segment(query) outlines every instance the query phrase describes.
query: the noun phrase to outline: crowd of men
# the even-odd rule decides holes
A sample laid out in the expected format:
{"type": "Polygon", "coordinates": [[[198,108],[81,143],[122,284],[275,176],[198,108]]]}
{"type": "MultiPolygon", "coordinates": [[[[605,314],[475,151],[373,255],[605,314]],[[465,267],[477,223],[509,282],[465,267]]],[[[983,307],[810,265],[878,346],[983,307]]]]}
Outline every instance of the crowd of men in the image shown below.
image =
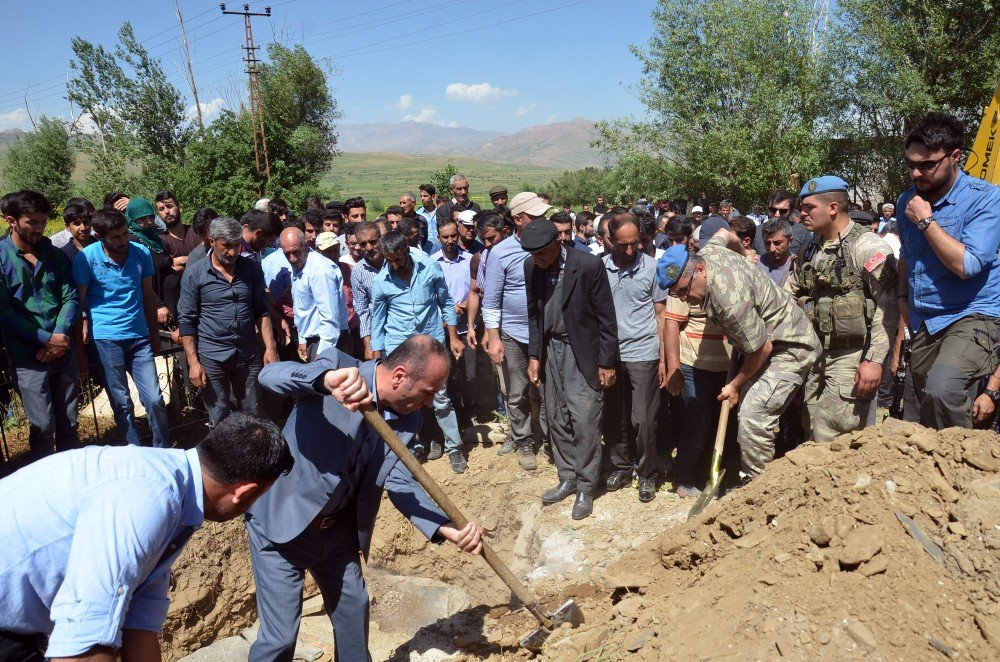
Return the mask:
{"type": "MultiPolygon", "coordinates": [[[[510,431],[498,451],[532,472],[542,452],[555,465],[559,481],[539,498],[547,505],[573,498],[572,518],[590,517],[596,496],[635,485],[640,502],[651,502],[661,488],[692,498],[704,486],[722,401],[729,401],[735,418],[727,448],[732,490],[761,474],[776,454],[808,438],[822,442],[878,422],[881,409],[902,399],[901,416],[935,428],[992,424],[1000,392],[997,346],[1000,341],[1000,190],[961,171],[963,128],[954,117],[932,112],[906,135],[904,162],[915,186],[875,214],[851,201],[849,183],[834,175],[815,177],[795,193],[779,189],[745,216],[729,200],[612,204],[599,195],[592,208],[555,210],[545,195],[491,187],[489,209],[469,199],[469,179],[456,173],[445,197],[425,183],[370,222],[363,198],[326,202],[311,196],[298,216],[281,199],[263,199],[237,221],[204,207],[183,223],[182,201],[165,189],[150,201],[115,191],[99,207],[77,197],[64,204],[65,230],[47,239],[42,235],[54,205],[35,191],[17,191],[0,199],[10,234],[0,242],[0,323],[27,419],[33,459],[76,447],[80,380],[89,377],[105,389],[126,442],[141,444],[126,376],[130,374],[149,418],[153,447],[172,446],[154,359],[163,341],[183,346],[183,369],[203,397],[212,431],[195,456],[170,456],[192,476],[215,476],[211,495],[231,505],[216,512],[198,502],[205,520],[247,515],[262,626],[251,659],[279,659],[294,648],[304,569],[311,569],[329,599],[340,648],[362,656],[367,646],[367,597],[356,552],[366,552],[382,488],[429,539],[449,540],[465,551],[478,552],[482,530],[473,523],[459,531],[438,511],[357,414],[358,405],[374,401],[417,455],[430,462],[446,456],[456,474],[469,468],[462,430],[502,412],[510,431]],[[272,450],[238,461],[206,455],[233,452],[243,432],[272,450]],[[279,453],[267,418],[284,420],[290,456],[279,453]]],[[[98,456],[77,456],[111,475],[124,476],[131,456],[98,456]]],[[[6,633],[45,632],[37,618],[20,631],[0,608],[0,648],[6,633]]],[[[24,484],[31,467],[0,483],[0,494],[24,484]]],[[[63,645],[75,636],[67,625],[54,640],[63,645]]],[[[146,468],[160,483],[169,467],[146,468]]],[[[162,543],[182,535],[177,521],[162,543]]],[[[179,495],[180,511],[196,507],[179,495]]]]}

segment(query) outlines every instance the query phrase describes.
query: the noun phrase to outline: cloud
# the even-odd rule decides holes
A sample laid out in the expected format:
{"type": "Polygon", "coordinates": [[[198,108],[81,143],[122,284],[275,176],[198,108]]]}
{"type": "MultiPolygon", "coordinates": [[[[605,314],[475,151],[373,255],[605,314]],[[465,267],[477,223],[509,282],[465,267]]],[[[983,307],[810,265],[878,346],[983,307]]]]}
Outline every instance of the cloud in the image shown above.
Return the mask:
{"type": "Polygon", "coordinates": [[[23,108],[18,108],[14,110],[6,113],[0,113],[0,131],[13,129],[17,128],[22,130],[29,131],[33,129],[27,110],[23,108]]]}
{"type": "Polygon", "coordinates": [[[474,84],[456,83],[452,83],[447,86],[445,94],[447,98],[456,101],[476,103],[483,104],[492,101],[496,101],[503,98],[513,96],[518,93],[513,90],[505,90],[491,85],[487,82],[474,84]]]}
{"type": "MultiPolygon", "coordinates": [[[[216,98],[207,103],[202,102],[198,104],[201,108],[203,122],[208,123],[217,117],[226,104],[225,100],[221,98],[216,98]]],[[[197,110],[195,105],[192,105],[185,110],[185,116],[192,121],[197,117],[197,110]]]]}
{"type": "Polygon", "coordinates": [[[537,104],[534,102],[529,102],[525,104],[518,107],[514,113],[515,117],[519,118],[525,116],[537,107],[537,104]]]}
{"type": "Polygon", "coordinates": [[[552,114],[547,118],[546,123],[552,123],[557,121],[558,119],[558,114],[552,114]]]}
{"type": "Polygon", "coordinates": [[[400,96],[396,106],[400,110],[406,110],[412,107],[413,103],[413,94],[405,94],[400,96]]]}
{"type": "Polygon", "coordinates": [[[438,119],[438,110],[432,107],[422,107],[417,114],[408,114],[403,117],[403,121],[409,121],[435,123],[441,123],[438,119]]]}

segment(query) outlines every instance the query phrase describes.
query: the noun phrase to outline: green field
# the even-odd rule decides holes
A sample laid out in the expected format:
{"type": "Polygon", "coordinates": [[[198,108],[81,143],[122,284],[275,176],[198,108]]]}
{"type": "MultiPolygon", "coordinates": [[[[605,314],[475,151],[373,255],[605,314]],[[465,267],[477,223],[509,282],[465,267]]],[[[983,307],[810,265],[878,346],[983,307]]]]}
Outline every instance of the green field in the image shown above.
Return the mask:
{"type": "MultiPolygon", "coordinates": [[[[359,194],[372,203],[371,208],[380,212],[386,206],[397,203],[399,194],[410,191],[419,196],[418,185],[429,182],[432,174],[450,163],[469,178],[472,198],[481,204],[488,201],[487,191],[494,185],[506,185],[512,196],[528,185],[542,187],[563,171],[553,168],[497,164],[462,156],[409,155],[388,153],[346,153],[335,157],[330,172],[321,179],[321,185],[341,199],[359,194]]],[[[90,161],[85,154],[77,153],[77,166],[72,179],[75,184],[83,182],[90,161]]],[[[7,190],[0,173],[0,191],[7,190]]],[[[0,145],[0,158],[6,150],[6,145],[0,145]]]]}
{"type": "Polygon", "coordinates": [[[496,185],[505,185],[512,196],[529,183],[540,188],[563,171],[557,169],[532,166],[520,166],[491,163],[461,156],[429,156],[382,153],[348,153],[336,157],[330,172],[321,180],[324,186],[343,196],[358,195],[377,203],[373,207],[397,203],[399,194],[409,191],[419,195],[417,188],[421,183],[428,183],[432,174],[450,163],[470,179],[470,196],[479,203],[488,201],[488,189],[496,185]]]}

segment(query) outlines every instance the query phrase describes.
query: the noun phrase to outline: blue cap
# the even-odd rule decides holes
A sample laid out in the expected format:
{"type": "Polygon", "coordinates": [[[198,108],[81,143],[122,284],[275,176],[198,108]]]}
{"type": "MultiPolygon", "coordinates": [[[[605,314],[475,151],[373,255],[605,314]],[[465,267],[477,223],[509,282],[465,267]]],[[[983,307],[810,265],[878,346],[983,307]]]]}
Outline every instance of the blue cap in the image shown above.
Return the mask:
{"type": "Polygon", "coordinates": [[[675,284],[679,279],[687,263],[689,256],[688,248],[685,244],[672,245],[664,251],[657,264],[657,277],[660,288],[667,289],[675,284]]]}
{"type": "Polygon", "coordinates": [[[839,177],[831,175],[826,175],[811,179],[803,187],[799,195],[800,199],[804,199],[809,196],[822,193],[835,192],[848,192],[849,186],[847,182],[839,177]]]}

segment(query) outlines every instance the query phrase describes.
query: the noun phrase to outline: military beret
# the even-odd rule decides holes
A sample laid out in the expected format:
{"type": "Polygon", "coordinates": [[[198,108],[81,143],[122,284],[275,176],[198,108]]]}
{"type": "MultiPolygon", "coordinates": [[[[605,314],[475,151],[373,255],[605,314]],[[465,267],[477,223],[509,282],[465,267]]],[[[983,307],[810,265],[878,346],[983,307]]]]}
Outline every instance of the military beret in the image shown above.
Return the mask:
{"type": "Polygon", "coordinates": [[[811,179],[804,185],[799,195],[800,199],[804,199],[809,196],[822,193],[835,192],[848,192],[849,188],[848,183],[839,177],[831,175],[826,175],[811,179]]]}
{"type": "Polygon", "coordinates": [[[849,214],[850,219],[858,223],[869,225],[874,221],[874,216],[872,213],[861,210],[850,211],[849,214]]]}
{"type": "Polygon", "coordinates": [[[554,224],[550,220],[543,218],[534,220],[522,233],[521,238],[522,248],[527,251],[533,252],[544,248],[556,240],[558,236],[558,232],[554,224]]]}
{"type": "Polygon", "coordinates": [[[689,258],[689,253],[686,245],[681,244],[671,246],[664,251],[657,264],[657,277],[660,288],[667,289],[676,284],[684,270],[689,258]]]}

